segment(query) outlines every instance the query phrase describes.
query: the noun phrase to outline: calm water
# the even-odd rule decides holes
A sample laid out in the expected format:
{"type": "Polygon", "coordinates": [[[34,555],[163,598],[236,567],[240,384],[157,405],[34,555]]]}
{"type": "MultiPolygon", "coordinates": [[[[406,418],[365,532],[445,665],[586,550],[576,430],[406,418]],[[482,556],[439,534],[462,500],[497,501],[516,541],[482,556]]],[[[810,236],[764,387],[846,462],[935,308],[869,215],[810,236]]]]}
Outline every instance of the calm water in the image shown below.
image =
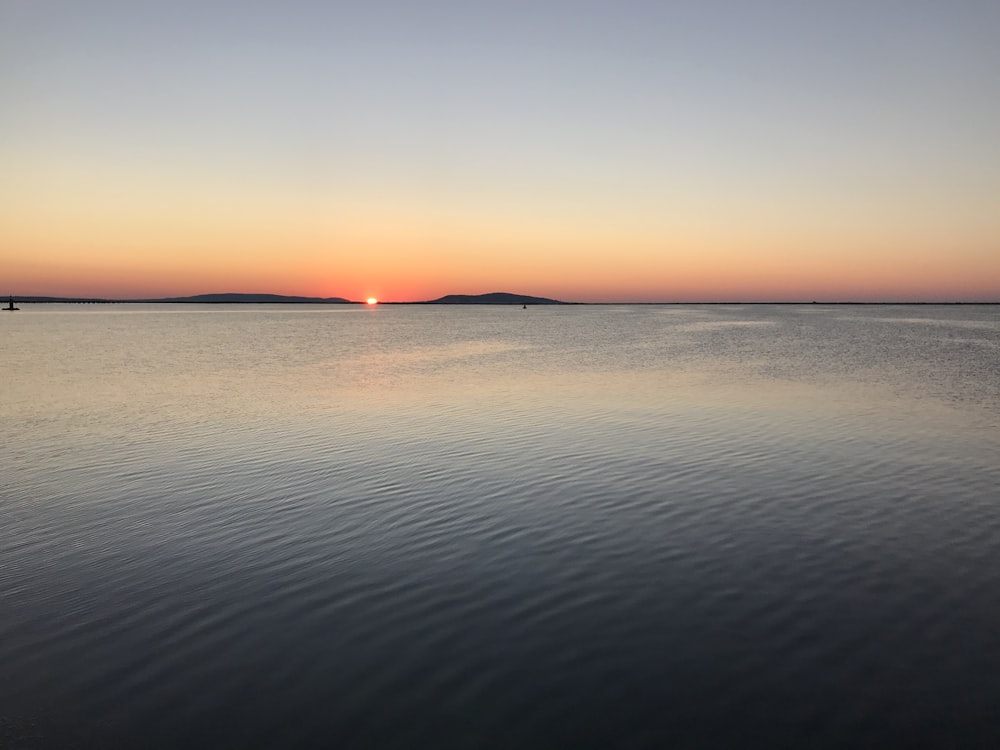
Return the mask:
{"type": "Polygon", "coordinates": [[[0,478],[0,747],[652,748],[657,747],[991,747],[1000,738],[1000,307],[681,306],[561,307],[58,306],[21,304],[22,312],[1,316],[3,447],[0,478]]]}

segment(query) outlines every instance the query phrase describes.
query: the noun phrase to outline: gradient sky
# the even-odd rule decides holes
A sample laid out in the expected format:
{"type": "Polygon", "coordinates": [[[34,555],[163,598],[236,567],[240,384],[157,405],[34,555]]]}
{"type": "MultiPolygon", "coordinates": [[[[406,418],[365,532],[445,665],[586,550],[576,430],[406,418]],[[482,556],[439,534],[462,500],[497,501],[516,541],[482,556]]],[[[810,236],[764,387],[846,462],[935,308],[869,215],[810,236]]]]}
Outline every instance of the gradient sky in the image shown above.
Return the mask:
{"type": "Polygon", "coordinates": [[[582,301],[805,300],[1000,300],[1000,3],[995,0],[776,0],[415,2],[0,0],[0,292],[45,295],[158,296],[235,291],[407,300],[503,290],[582,301]]]}

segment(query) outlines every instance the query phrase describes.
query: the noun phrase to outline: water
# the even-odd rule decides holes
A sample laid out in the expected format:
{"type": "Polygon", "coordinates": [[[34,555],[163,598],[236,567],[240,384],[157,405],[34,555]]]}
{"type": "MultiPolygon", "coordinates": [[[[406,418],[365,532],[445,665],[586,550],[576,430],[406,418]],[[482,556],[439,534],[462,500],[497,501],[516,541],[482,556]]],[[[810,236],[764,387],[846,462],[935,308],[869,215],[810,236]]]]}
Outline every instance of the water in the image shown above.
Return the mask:
{"type": "Polygon", "coordinates": [[[0,474],[0,747],[623,747],[984,747],[1000,742],[1000,308],[985,306],[380,307],[27,305],[0,320],[4,370],[0,414],[6,435],[0,474]]]}

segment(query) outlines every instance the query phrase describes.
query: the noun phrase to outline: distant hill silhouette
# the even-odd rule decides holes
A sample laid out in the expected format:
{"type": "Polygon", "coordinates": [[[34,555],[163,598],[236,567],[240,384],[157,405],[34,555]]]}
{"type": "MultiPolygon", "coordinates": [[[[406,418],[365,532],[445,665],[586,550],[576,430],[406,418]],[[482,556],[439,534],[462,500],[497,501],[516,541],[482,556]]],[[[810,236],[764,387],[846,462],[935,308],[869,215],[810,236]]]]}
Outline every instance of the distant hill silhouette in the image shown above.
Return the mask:
{"type": "Polygon", "coordinates": [[[15,301],[19,302],[34,303],[118,303],[132,300],[119,300],[106,298],[86,297],[59,297],[28,295],[14,296],[15,301]]]}
{"type": "MultiPolygon", "coordinates": [[[[386,302],[382,304],[531,305],[575,305],[598,304],[661,305],[715,305],[736,304],[759,305],[789,305],[812,304],[859,306],[900,305],[914,306],[927,305],[980,305],[999,306],[1000,301],[932,302],[927,301],[891,302],[826,301],[821,303],[802,301],[747,302],[738,301],[656,302],[590,303],[569,302],[547,298],[501,292],[474,295],[450,294],[434,300],[406,302],[386,302]]],[[[181,297],[129,299],[86,297],[60,297],[29,295],[14,295],[15,302],[32,303],[87,303],[91,304],[174,303],[228,304],[364,304],[360,302],[338,297],[313,297],[270,294],[216,293],[181,297]]]]}
{"type": "Polygon", "coordinates": [[[350,303],[351,301],[344,298],[336,297],[323,298],[317,297],[289,296],[272,294],[219,293],[215,294],[204,294],[192,296],[142,300],[146,302],[167,303],[207,303],[211,304],[224,303],[284,303],[307,304],[337,304],[350,303]]]}
{"type": "Polygon", "coordinates": [[[221,294],[206,294],[183,297],[127,299],[80,297],[18,296],[14,299],[20,301],[38,303],[115,303],[119,304],[140,303],[188,303],[219,304],[232,303],[236,304],[271,303],[310,304],[358,304],[344,298],[336,297],[326,298],[265,294],[219,293],[221,294]]]}
{"type": "Polygon", "coordinates": [[[552,305],[573,304],[547,298],[501,292],[495,292],[477,295],[461,295],[453,294],[422,303],[423,304],[507,304],[516,305],[520,304],[543,305],[552,305]]]}

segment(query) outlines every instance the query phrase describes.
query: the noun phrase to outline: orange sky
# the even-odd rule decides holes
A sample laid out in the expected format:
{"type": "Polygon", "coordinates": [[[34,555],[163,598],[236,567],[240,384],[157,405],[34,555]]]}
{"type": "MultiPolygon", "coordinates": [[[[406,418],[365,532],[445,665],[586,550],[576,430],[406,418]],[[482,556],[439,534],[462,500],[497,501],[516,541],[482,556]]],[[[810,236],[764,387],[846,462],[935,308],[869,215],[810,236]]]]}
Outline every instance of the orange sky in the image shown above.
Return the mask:
{"type": "Polygon", "coordinates": [[[925,210],[906,217],[895,215],[883,200],[884,217],[841,225],[839,215],[797,210],[809,197],[789,194],[783,204],[792,207],[787,219],[752,202],[688,196],[682,208],[657,212],[616,197],[603,208],[567,205],[544,194],[502,202],[472,195],[457,205],[418,193],[390,197],[302,196],[278,190],[233,185],[184,190],[180,184],[108,190],[62,174],[45,186],[4,195],[9,214],[0,227],[4,280],[14,293],[64,296],[150,297],[229,291],[404,300],[430,299],[444,294],[508,291],[580,301],[823,300],[997,300],[1000,265],[997,252],[998,222],[981,218],[925,210]]]}

